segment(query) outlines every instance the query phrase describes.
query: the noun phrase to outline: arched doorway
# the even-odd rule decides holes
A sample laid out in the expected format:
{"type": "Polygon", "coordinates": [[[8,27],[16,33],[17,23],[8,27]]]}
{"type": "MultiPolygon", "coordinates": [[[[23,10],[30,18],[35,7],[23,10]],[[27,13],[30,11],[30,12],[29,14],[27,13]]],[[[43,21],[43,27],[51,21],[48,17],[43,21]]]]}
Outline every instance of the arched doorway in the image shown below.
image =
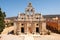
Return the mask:
{"type": "Polygon", "coordinates": [[[28,28],[29,33],[32,33],[32,29],[33,28],[29,27],[28,28]]]}

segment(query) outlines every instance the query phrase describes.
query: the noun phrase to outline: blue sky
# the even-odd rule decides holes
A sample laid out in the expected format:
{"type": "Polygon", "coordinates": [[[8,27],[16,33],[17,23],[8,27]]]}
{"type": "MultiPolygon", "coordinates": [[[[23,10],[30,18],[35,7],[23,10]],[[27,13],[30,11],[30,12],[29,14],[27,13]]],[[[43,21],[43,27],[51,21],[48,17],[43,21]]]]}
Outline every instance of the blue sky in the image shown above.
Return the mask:
{"type": "Polygon", "coordinates": [[[26,8],[29,2],[31,2],[34,8],[35,8],[35,12],[38,12],[42,14],[42,15],[55,14],[60,14],[60,0],[0,0],[0,6],[2,9],[2,11],[5,11],[7,16],[8,17],[17,16],[20,11],[21,13],[25,12],[25,8],[26,8]]]}

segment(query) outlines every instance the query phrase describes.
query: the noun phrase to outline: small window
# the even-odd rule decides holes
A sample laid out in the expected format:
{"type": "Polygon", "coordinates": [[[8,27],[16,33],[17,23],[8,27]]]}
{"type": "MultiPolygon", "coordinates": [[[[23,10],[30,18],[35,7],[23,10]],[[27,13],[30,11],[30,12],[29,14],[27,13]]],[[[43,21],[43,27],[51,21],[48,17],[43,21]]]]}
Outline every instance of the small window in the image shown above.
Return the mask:
{"type": "Polygon", "coordinates": [[[14,24],[15,23],[11,23],[12,27],[14,24]]]}
{"type": "Polygon", "coordinates": [[[36,32],[39,33],[39,27],[36,27],[36,32]]]}
{"type": "Polygon", "coordinates": [[[23,18],[22,17],[22,19],[23,19],[23,18]]]}
{"type": "Polygon", "coordinates": [[[36,24],[37,26],[39,25],[37,24],[36,24]]]}
{"type": "Polygon", "coordinates": [[[35,18],[38,19],[38,18],[39,17],[35,18]]]}
{"type": "Polygon", "coordinates": [[[20,24],[23,26],[25,24],[20,24]]]}
{"type": "Polygon", "coordinates": [[[21,33],[24,33],[24,27],[21,27],[21,33]]]}

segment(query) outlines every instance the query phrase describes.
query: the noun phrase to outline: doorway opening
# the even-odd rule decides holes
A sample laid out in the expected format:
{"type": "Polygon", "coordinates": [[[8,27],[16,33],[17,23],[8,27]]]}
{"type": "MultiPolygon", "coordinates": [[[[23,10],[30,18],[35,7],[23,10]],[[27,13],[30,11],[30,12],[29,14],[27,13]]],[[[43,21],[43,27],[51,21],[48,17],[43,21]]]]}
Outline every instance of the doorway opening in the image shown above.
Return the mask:
{"type": "Polygon", "coordinates": [[[36,27],[36,33],[39,33],[39,27],[36,27]]]}
{"type": "Polygon", "coordinates": [[[24,27],[21,27],[21,33],[24,33],[24,27]]]}

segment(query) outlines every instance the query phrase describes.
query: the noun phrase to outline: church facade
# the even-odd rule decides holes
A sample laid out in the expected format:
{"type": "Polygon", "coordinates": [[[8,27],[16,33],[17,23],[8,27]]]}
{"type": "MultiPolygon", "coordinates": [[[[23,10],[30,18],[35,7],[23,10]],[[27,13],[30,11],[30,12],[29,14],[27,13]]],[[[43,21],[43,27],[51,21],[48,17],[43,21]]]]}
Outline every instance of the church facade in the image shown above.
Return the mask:
{"type": "Polygon", "coordinates": [[[14,34],[20,34],[18,35],[23,34],[42,34],[40,33],[44,34],[46,30],[46,22],[42,15],[40,14],[42,13],[35,13],[35,9],[33,7],[31,3],[30,2],[25,10],[25,13],[19,13],[17,18],[18,19],[14,20],[14,34]]]}

